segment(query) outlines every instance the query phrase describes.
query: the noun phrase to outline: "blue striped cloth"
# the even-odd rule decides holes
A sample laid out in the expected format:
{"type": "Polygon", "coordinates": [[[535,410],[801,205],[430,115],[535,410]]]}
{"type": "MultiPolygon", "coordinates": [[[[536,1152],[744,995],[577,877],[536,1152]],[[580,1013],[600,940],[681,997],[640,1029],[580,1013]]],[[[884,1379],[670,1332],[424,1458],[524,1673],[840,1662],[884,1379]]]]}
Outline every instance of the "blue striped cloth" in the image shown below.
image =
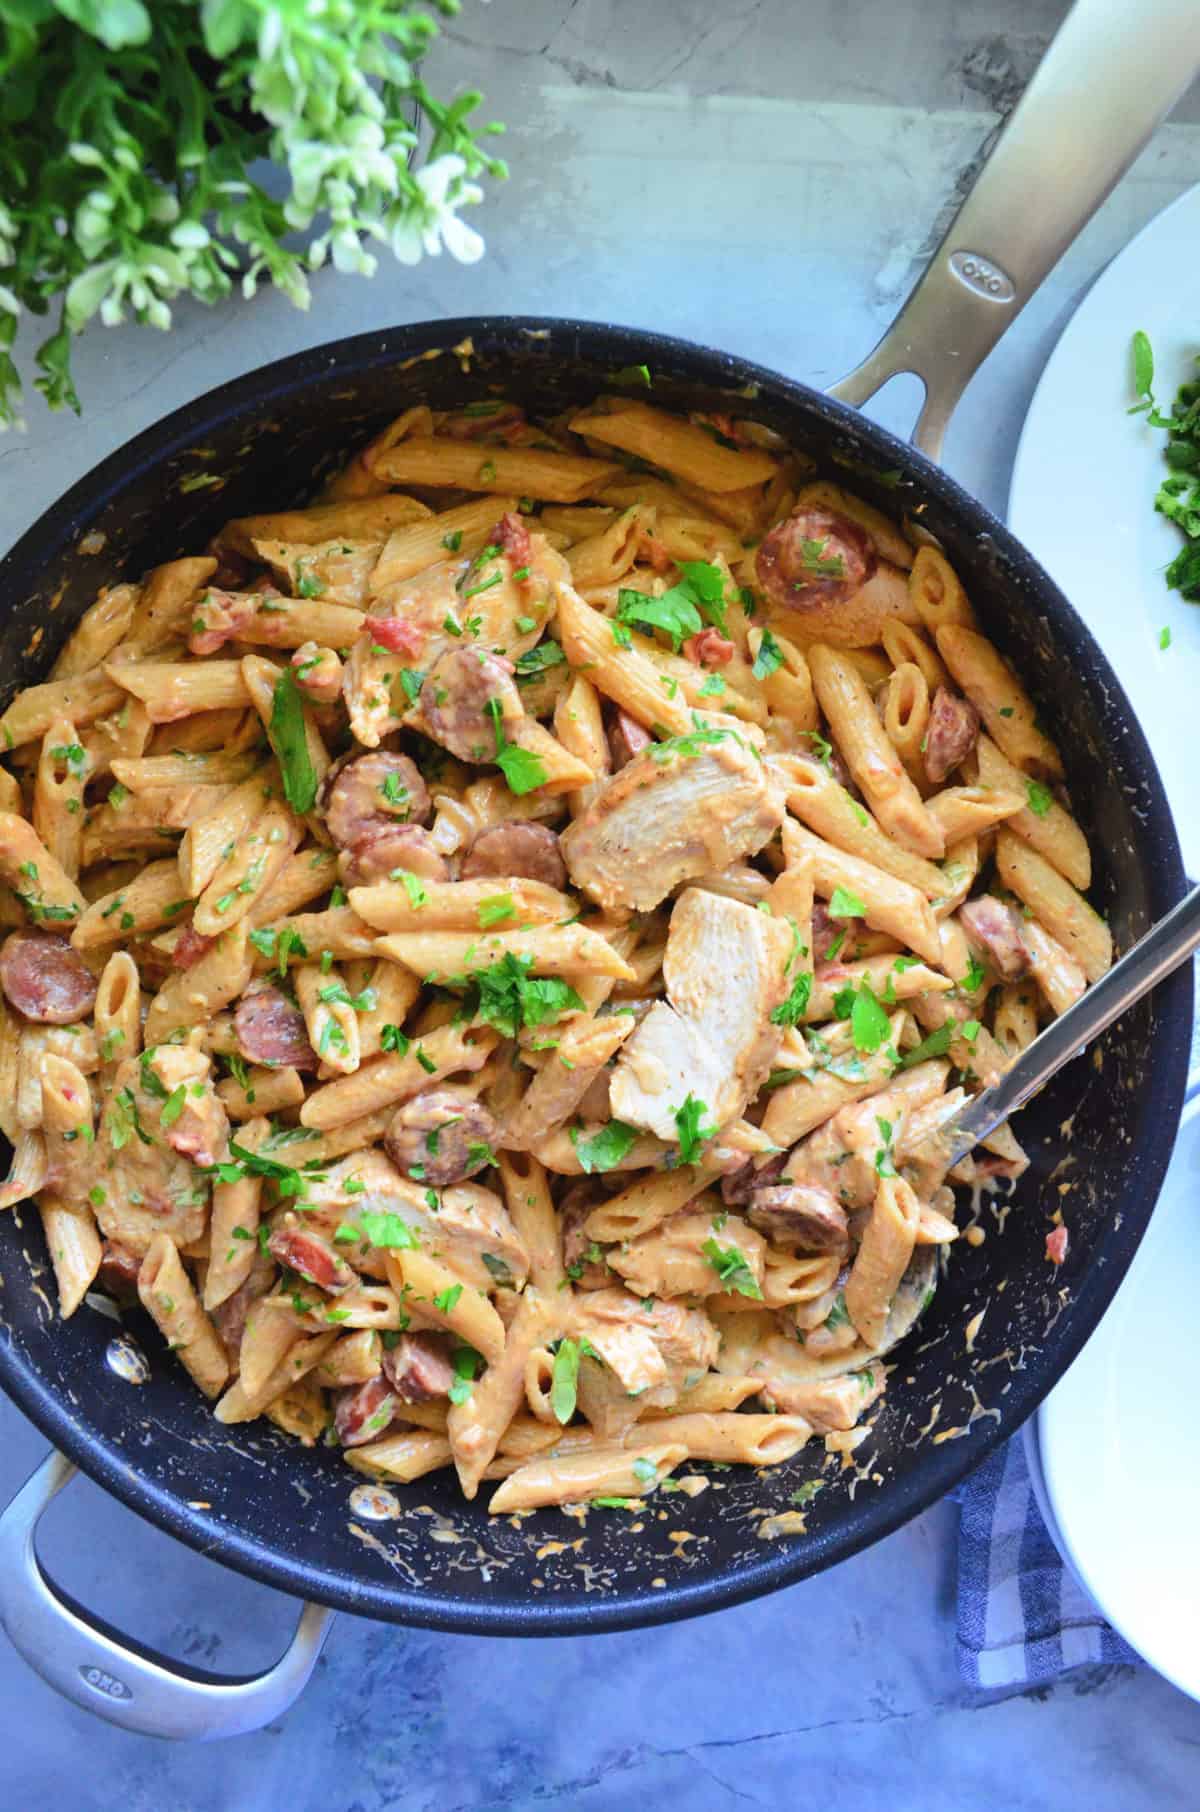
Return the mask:
{"type": "Polygon", "coordinates": [[[956,1493],[961,1511],[957,1613],[957,1655],[961,1675],[969,1686],[981,1691],[1044,1683],[1071,1669],[1099,1663],[1138,1662],[1140,1658],[1112,1628],[1059,1555],[1034,1496],[1023,1440],[1019,1434],[991,1455],[956,1493]]]}

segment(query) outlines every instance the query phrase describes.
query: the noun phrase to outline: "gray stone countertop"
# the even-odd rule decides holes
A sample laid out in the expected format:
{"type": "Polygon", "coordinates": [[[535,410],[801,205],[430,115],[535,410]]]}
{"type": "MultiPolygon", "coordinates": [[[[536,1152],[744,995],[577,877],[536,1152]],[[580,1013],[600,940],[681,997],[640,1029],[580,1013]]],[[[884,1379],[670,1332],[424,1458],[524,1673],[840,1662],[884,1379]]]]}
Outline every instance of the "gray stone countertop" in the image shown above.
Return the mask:
{"type": "MultiPolygon", "coordinates": [[[[573,315],[657,328],[731,350],[821,386],[858,362],[889,322],[1066,8],[1059,0],[725,0],[511,0],[485,8],[468,0],[436,53],[437,78],[485,88],[488,113],[508,120],[512,178],[479,219],[490,249],[480,266],[383,267],[373,282],[320,274],[308,316],[271,293],[211,312],[184,304],[171,334],[90,331],[76,361],[84,418],[47,417],[32,397],[29,435],[0,443],[0,549],[103,456],[192,396],[290,351],[390,323],[488,311],[573,315]]],[[[482,1812],[557,1807],[597,1812],[684,1795],[699,1812],[816,1801],[839,1812],[1088,1806],[1092,1812],[1195,1806],[1200,1709],[1144,1669],[1095,1670],[1039,1691],[975,1702],[960,1688],[953,1661],[957,1510],[945,1502],[870,1551],[801,1587],[697,1622],[626,1635],[523,1643],[408,1632],[340,1617],[302,1702],[274,1728],[204,1751],[127,1736],[62,1703],[0,1641],[0,1697],[5,1707],[0,1806],[26,1812],[61,1782],[78,1812],[310,1812],[482,1812]]],[[[85,1480],[70,1487],[45,1521],[42,1549],[66,1586],[120,1626],[181,1656],[234,1672],[265,1665],[284,1643],[295,1607],[141,1525],[85,1480]]],[[[948,438],[945,463],[971,490],[1002,512],[1016,437],[1043,362],[1084,289],[1111,256],[1200,172],[1200,97],[1194,89],[1095,218],[968,390],[948,438]]],[[[8,1499],[46,1449],[44,1439],[8,1404],[0,1404],[0,1502],[8,1499]]],[[[915,415],[916,385],[895,384],[873,413],[903,432],[915,415]]]]}

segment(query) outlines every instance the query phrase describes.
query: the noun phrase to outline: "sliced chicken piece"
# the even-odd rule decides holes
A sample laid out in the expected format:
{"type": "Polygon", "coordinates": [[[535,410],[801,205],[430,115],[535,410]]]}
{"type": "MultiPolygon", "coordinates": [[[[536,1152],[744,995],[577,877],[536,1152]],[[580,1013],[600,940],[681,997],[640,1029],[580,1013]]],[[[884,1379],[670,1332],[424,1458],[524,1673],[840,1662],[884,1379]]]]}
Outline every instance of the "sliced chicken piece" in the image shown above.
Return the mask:
{"type": "Polygon", "coordinates": [[[885,1390],[887,1367],[877,1364],[834,1377],[798,1381],[783,1376],[769,1377],[762,1390],[762,1396],[777,1412],[804,1416],[818,1433],[851,1429],[885,1390]]]}
{"type": "Polygon", "coordinates": [[[787,923],[730,898],[696,888],[682,893],[672,913],[662,968],[670,1005],[656,1004],[624,1046],[612,1076],[610,1091],[613,1115],[675,1144],[680,1134],[675,1117],[689,1095],[706,1106],[705,1123],[719,1128],[740,1114],[766,1078],[782,1034],[770,1015],[788,995],[787,971],[793,940],[787,923]]]}
{"type": "Polygon", "coordinates": [[[685,881],[719,871],[762,848],[782,822],[783,802],[769,783],[765,767],[747,741],[736,732],[703,730],[644,750],[613,775],[561,838],[561,852],[574,882],[607,911],[650,910],[685,881]]]}
{"type": "Polygon", "coordinates": [[[626,1043],[609,1078],[609,1101],[612,1118],[650,1131],[665,1142],[677,1143],[680,1135],[675,1113],[690,1096],[706,1105],[705,1122],[715,1126],[718,1104],[726,1099],[729,1068],[721,1053],[710,1046],[700,1033],[667,1004],[656,1002],[626,1043]]]}
{"type": "Polygon", "coordinates": [[[362,1239],[336,1241],[339,1253],[363,1275],[382,1278],[386,1273],[385,1249],[370,1237],[377,1228],[370,1217],[382,1214],[396,1216],[418,1240],[421,1250],[446,1261],[467,1284],[487,1292],[500,1286],[519,1288],[529,1273],[529,1256],[497,1194],[483,1187],[464,1183],[439,1190],[405,1179],[383,1153],[372,1148],[336,1162],[305,1187],[305,1226],[330,1239],[344,1226],[362,1229],[362,1239]]]}
{"type": "Polygon", "coordinates": [[[587,1338],[620,1379],[627,1392],[638,1392],[710,1369],[716,1362],[719,1340],[716,1328],[702,1311],[689,1309],[678,1302],[660,1299],[643,1301],[622,1288],[614,1288],[589,1292],[576,1307],[576,1331],[587,1338]]]}
{"type": "Polygon", "coordinates": [[[1021,919],[1010,905],[990,894],[983,894],[967,901],[959,910],[958,919],[972,949],[982,954],[1004,981],[1016,981],[1028,974],[1031,966],[1029,949],[1024,938],[1021,919]]]}

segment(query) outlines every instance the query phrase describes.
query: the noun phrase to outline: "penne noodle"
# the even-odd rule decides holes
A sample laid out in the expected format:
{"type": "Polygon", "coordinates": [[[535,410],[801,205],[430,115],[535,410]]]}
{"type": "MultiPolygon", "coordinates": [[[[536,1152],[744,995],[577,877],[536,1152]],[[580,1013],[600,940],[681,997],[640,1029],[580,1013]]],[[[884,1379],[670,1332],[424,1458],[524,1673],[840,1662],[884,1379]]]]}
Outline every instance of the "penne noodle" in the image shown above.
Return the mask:
{"type": "Polygon", "coordinates": [[[1038,853],[1007,829],[999,830],[996,842],[996,865],[1001,881],[1018,896],[1048,931],[1082,967],[1089,981],[1094,983],[1113,965],[1113,940],[1108,926],[1076,889],[1038,853]]]}
{"type": "Polygon", "coordinates": [[[855,667],[838,651],[816,642],[807,653],[818,700],[849,768],[885,832],[904,847],[927,859],[943,855],[946,842],[887,738],[875,712],[867,686],[855,667]]]}
{"type": "Polygon", "coordinates": [[[458,932],[398,933],[376,939],[375,950],[427,980],[436,977],[449,984],[470,972],[475,974],[512,958],[529,960],[532,974],[561,976],[594,975],[629,981],[634,979],[634,971],[603,937],[580,924],[547,926],[526,932],[521,930],[474,934],[458,932]]]}
{"type": "Polygon", "coordinates": [[[752,448],[734,449],[721,446],[705,429],[643,403],[621,400],[574,415],[570,423],[571,431],[634,455],[679,477],[694,486],[717,493],[735,491],[767,483],[776,473],[779,464],[773,456],[752,448]]]}
{"type": "Polygon", "coordinates": [[[411,484],[429,488],[447,487],[571,503],[597,494],[620,469],[612,462],[526,448],[484,445],[434,436],[406,440],[380,454],[373,464],[374,474],[392,484],[411,484]]]}
{"type": "Polygon", "coordinates": [[[492,925],[560,922],[575,912],[574,900],[557,889],[523,877],[489,877],[449,882],[422,881],[410,875],[408,885],[396,880],[349,889],[350,906],[367,925],[382,932],[475,932],[492,925]]]}
{"type": "Polygon", "coordinates": [[[939,652],[962,691],[979,712],[992,740],[1016,767],[1029,767],[1055,778],[1061,778],[1064,771],[1059,751],[1037,727],[1033,702],[1011,668],[988,639],[961,624],[949,623],[936,632],[939,652]]]}

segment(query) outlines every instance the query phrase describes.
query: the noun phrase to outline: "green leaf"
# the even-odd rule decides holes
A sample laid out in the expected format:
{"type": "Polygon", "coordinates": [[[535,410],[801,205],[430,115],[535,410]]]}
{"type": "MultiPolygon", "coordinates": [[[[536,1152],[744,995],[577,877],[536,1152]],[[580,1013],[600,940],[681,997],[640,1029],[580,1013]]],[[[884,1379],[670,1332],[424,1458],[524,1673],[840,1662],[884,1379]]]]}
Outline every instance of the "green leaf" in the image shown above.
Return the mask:
{"type": "Polygon", "coordinates": [[[684,582],[690,589],[693,598],[702,615],[722,633],[726,633],[727,627],[724,579],[721,569],[712,563],[699,561],[687,561],[679,563],[684,582]]]}
{"type": "Polygon", "coordinates": [[[478,923],[483,930],[515,917],[515,903],[511,892],[505,892],[480,900],[477,910],[478,923]]]}
{"type": "Polygon", "coordinates": [[[391,878],[400,880],[404,886],[410,906],[414,909],[419,909],[427,903],[429,895],[426,888],[418,876],[408,870],[399,869],[391,871],[391,878]]]}
{"type": "Polygon", "coordinates": [[[520,957],[506,951],[500,961],[485,968],[469,972],[467,978],[478,992],[472,1016],[495,1026],[507,1036],[515,1037],[522,1026],[537,1026],[555,1018],[563,1012],[583,1009],[584,1003],[576,991],[558,977],[531,977],[532,957],[520,957]]]}
{"type": "Polygon", "coordinates": [[[145,44],[150,37],[152,28],[149,10],[138,0],[54,0],[54,10],[113,50],[145,44]]]}
{"type": "Polygon", "coordinates": [[[670,638],[673,650],[677,652],[685,638],[699,632],[702,627],[702,619],[686,588],[677,586],[657,598],[626,588],[619,589],[616,620],[646,628],[662,630],[670,638]]]}
{"type": "Polygon", "coordinates": [[[769,629],[763,629],[759,650],[752,665],[752,673],[755,678],[764,679],[776,671],[784,662],[784,654],[769,629]]]}
{"type": "Polygon", "coordinates": [[[829,902],[828,909],[829,917],[837,919],[862,918],[866,916],[866,904],[851,891],[841,886],[835,886],[829,902]]]}
{"type": "Polygon", "coordinates": [[[496,761],[510,790],[514,795],[522,796],[544,785],[549,777],[541,758],[529,751],[511,745],[507,745],[497,752],[496,761]]]}
{"type": "Polygon", "coordinates": [[[649,369],[645,364],[640,364],[623,367],[612,373],[608,381],[614,384],[640,385],[650,389],[652,381],[649,369]]]}
{"type": "Polygon", "coordinates": [[[467,1345],[456,1348],[452,1360],[456,1377],[448,1393],[450,1401],[455,1404],[465,1403],[471,1396],[471,1386],[484,1364],[483,1356],[475,1349],[467,1345]]]}
{"type": "Polygon", "coordinates": [[[273,704],[269,737],[281,768],[285,797],[293,810],[302,815],[312,810],[316,800],[318,782],[308,746],[303,705],[292,668],[283,669],[273,689],[273,704]]]}
{"type": "Polygon", "coordinates": [[[383,1249],[419,1250],[420,1243],[417,1231],[395,1213],[388,1211],[363,1211],[358,1216],[357,1225],[361,1230],[362,1237],[372,1246],[383,1249]]]}
{"type": "Polygon", "coordinates": [[[580,1346],[574,1339],[564,1338],[560,1342],[554,1357],[551,1382],[550,1397],[551,1406],[556,1419],[562,1425],[568,1424],[575,1412],[577,1400],[577,1386],[581,1355],[580,1346]]]}
{"type": "Polygon", "coordinates": [[[178,1120],[183,1110],[186,1099],[186,1085],[180,1084],[171,1093],[166,1100],[162,1108],[160,1117],[162,1126],[168,1128],[178,1120]]]}
{"type": "Polygon", "coordinates": [[[873,1052],[879,1049],[889,1035],[890,1025],[887,1014],[875,995],[868,981],[864,978],[855,994],[850,1016],[852,1037],[856,1049],[865,1052],[873,1052]]]}
{"type": "Polygon", "coordinates": [[[795,976],[788,998],[770,1013],[771,1022],[777,1025],[788,1027],[796,1025],[807,1010],[811,996],[814,978],[812,973],[805,971],[795,976]]]}
{"type": "Polygon", "coordinates": [[[1132,337],[1132,355],[1134,388],[1137,396],[1152,399],[1154,372],[1154,358],[1152,346],[1148,336],[1143,330],[1136,330],[1132,337]]]}
{"type": "Polygon", "coordinates": [[[566,661],[565,653],[558,643],[547,639],[517,658],[515,668],[518,684],[529,681],[566,661]]]}
{"type": "Polygon", "coordinates": [[[1027,800],[1029,809],[1039,818],[1045,817],[1049,812],[1053,803],[1053,796],[1045,786],[1036,781],[1027,781],[1027,800]]]}
{"type": "Polygon", "coordinates": [[[715,1239],[710,1238],[702,1245],[702,1253],[716,1273],[723,1289],[733,1291],[752,1300],[762,1300],[762,1291],[754,1277],[742,1250],[738,1246],[721,1247],[715,1239]]]}
{"type": "Polygon", "coordinates": [[[589,1174],[611,1170],[624,1159],[639,1137],[638,1129],[613,1119],[599,1133],[588,1139],[581,1138],[576,1128],[571,1129],[570,1136],[583,1169],[589,1174]]]}
{"type": "Polygon", "coordinates": [[[901,1058],[898,1068],[904,1070],[932,1058],[943,1056],[948,1052],[953,1035],[951,1022],[948,1021],[933,1031],[922,1041],[910,1050],[901,1058]]]}
{"type": "Polygon", "coordinates": [[[674,1115],[679,1137],[679,1153],[681,1163],[690,1165],[696,1162],[704,1144],[714,1136],[719,1129],[714,1125],[701,1124],[709,1110],[706,1103],[695,1098],[689,1093],[674,1115]]]}
{"type": "Polygon", "coordinates": [[[448,1315],[452,1313],[462,1295],[464,1285],[457,1283],[435,1294],[432,1299],[433,1305],[439,1312],[448,1315]]]}

